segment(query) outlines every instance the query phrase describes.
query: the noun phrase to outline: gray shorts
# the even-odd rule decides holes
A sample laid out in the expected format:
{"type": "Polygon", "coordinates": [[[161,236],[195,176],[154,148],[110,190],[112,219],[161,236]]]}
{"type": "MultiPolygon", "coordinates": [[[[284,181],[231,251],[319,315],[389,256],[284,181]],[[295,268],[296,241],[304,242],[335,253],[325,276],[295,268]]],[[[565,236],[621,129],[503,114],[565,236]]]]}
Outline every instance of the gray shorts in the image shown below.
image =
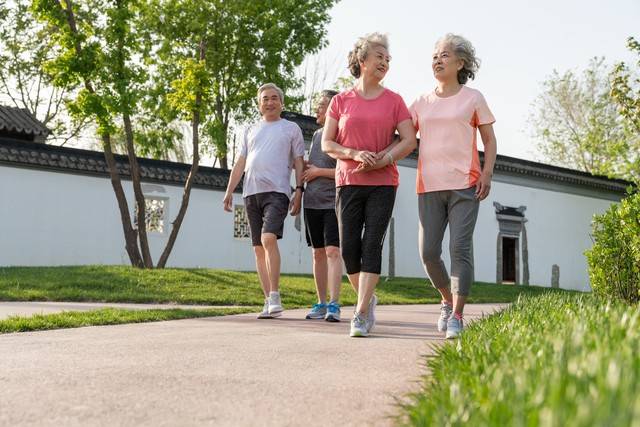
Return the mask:
{"type": "Polygon", "coordinates": [[[279,240],[283,235],[284,221],[287,215],[290,200],[285,194],[277,192],[266,192],[252,195],[245,197],[245,208],[249,222],[252,242],[252,246],[262,246],[261,239],[261,235],[265,233],[271,233],[276,235],[279,240]]]}

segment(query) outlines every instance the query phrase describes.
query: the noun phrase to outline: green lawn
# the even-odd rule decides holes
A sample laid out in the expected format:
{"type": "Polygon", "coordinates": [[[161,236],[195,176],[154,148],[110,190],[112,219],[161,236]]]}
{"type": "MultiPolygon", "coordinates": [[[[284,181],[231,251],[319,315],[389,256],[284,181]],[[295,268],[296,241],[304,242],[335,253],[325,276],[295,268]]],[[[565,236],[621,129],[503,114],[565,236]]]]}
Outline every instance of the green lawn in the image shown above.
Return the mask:
{"type": "MultiPolygon", "coordinates": [[[[72,267],[14,267],[0,268],[0,300],[11,301],[68,301],[101,302],[166,303],[222,305],[244,305],[261,306],[263,302],[257,275],[253,273],[205,269],[181,269],[143,270],[122,266],[76,266],[72,267]]],[[[377,293],[381,304],[400,304],[439,303],[438,293],[424,279],[396,278],[389,282],[381,281],[377,293]]],[[[543,287],[502,285],[478,283],[472,289],[469,303],[512,302],[521,294],[538,295],[551,291],[543,287]]],[[[281,292],[284,304],[289,308],[308,306],[315,301],[315,292],[312,278],[308,275],[283,275],[281,282],[281,292]]],[[[345,280],[342,300],[343,304],[354,304],[355,294],[345,280]]]]}
{"type": "Polygon", "coordinates": [[[437,348],[436,355],[426,361],[431,375],[425,377],[422,391],[415,395],[412,402],[403,408],[400,424],[423,426],[431,425],[460,426],[640,426],[640,307],[602,301],[590,295],[548,294],[536,297],[525,296],[502,312],[472,324],[458,340],[437,348]]]}
{"type": "Polygon", "coordinates": [[[258,307],[245,307],[241,308],[201,309],[195,310],[173,309],[127,310],[109,308],[85,312],[65,312],[56,314],[36,315],[28,317],[16,316],[0,321],[0,334],[16,332],[20,332],[101,325],[112,325],[130,323],[152,322],[190,318],[209,317],[243,313],[253,311],[258,311],[258,307]]]}

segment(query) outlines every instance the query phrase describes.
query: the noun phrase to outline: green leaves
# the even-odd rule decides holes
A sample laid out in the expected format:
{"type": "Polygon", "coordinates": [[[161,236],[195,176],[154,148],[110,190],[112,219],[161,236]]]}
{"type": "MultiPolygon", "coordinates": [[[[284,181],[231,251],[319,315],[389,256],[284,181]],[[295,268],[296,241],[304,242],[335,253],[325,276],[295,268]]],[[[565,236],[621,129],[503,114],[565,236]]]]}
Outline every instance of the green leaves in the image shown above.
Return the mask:
{"type": "Polygon", "coordinates": [[[204,113],[206,111],[203,107],[201,102],[197,104],[197,94],[199,93],[205,102],[209,101],[211,81],[211,77],[207,69],[205,61],[191,58],[179,60],[180,73],[181,77],[172,81],[171,84],[172,91],[167,95],[167,101],[171,107],[182,114],[188,119],[192,115],[194,111],[199,110],[204,113]]]}
{"type": "Polygon", "coordinates": [[[534,135],[539,141],[538,147],[546,159],[550,162],[600,175],[630,179],[637,175],[633,170],[633,164],[638,161],[638,140],[628,130],[628,121],[620,114],[611,94],[609,71],[605,65],[604,58],[593,58],[588,67],[580,76],[572,71],[561,73],[555,71],[543,84],[543,91],[536,101],[531,119],[534,135]]]}
{"type": "Polygon", "coordinates": [[[623,62],[616,64],[612,74],[613,80],[612,82],[611,95],[619,107],[620,114],[627,118],[632,125],[637,139],[640,132],[640,76],[637,74],[640,73],[640,43],[632,37],[628,38],[627,45],[630,50],[638,55],[638,59],[636,66],[635,75],[627,65],[623,62]]]}

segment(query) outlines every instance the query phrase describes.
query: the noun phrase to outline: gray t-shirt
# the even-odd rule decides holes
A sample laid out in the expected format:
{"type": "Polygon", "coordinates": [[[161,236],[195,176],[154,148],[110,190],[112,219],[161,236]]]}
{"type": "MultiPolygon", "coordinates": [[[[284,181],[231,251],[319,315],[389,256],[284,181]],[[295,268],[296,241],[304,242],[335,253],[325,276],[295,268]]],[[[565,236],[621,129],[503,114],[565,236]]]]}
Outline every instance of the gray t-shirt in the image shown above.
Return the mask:
{"type": "MultiPolygon", "coordinates": [[[[318,177],[307,184],[304,194],[303,207],[309,209],[335,209],[335,200],[336,188],[334,179],[323,177],[318,177]]],[[[320,128],[313,135],[309,153],[309,162],[317,167],[335,169],[336,165],[336,160],[322,152],[321,146],[322,134],[322,128],[320,128]]]]}
{"type": "Polygon", "coordinates": [[[274,122],[261,121],[252,126],[247,130],[243,139],[240,155],[246,158],[245,173],[243,184],[243,197],[265,192],[277,192],[282,193],[290,197],[291,193],[291,172],[295,158],[304,156],[304,142],[302,132],[298,125],[284,118],[274,122]]]}

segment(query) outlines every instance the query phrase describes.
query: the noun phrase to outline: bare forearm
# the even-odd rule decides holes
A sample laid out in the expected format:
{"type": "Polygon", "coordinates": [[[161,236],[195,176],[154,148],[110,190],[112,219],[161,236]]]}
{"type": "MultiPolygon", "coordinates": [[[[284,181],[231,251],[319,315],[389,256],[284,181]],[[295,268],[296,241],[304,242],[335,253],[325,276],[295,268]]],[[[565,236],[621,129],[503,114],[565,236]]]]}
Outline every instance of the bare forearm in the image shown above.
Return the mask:
{"type": "Polygon", "coordinates": [[[334,141],[328,140],[322,140],[322,151],[331,157],[335,159],[342,160],[349,160],[353,159],[357,151],[343,146],[339,144],[334,141]]]}
{"type": "Polygon", "coordinates": [[[484,143],[484,158],[483,173],[487,173],[493,176],[493,172],[496,160],[497,154],[497,144],[495,138],[492,138],[484,143]]]}
{"type": "Polygon", "coordinates": [[[304,165],[304,161],[302,157],[297,157],[294,161],[295,176],[296,182],[296,186],[302,186],[304,181],[303,180],[304,165]]]}
{"type": "Polygon", "coordinates": [[[393,143],[393,147],[390,146],[389,152],[395,161],[402,159],[408,155],[415,150],[417,143],[415,137],[410,136],[393,143]]]}
{"type": "Polygon", "coordinates": [[[321,177],[332,179],[335,179],[335,168],[319,168],[319,173],[321,177]]]}
{"type": "Polygon", "coordinates": [[[244,170],[244,162],[237,162],[232,169],[228,183],[226,192],[229,193],[233,193],[233,192],[239,183],[242,177],[244,170]]]}

